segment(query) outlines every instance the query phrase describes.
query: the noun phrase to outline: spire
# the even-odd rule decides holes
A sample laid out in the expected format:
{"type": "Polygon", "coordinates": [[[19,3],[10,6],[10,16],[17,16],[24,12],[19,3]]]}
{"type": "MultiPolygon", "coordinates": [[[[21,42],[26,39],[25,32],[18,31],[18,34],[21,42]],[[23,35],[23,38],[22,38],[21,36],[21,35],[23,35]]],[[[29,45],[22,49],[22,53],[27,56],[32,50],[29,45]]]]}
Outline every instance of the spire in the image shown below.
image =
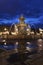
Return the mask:
{"type": "Polygon", "coordinates": [[[21,17],[19,19],[20,21],[24,21],[25,19],[22,14],[21,17]]]}
{"type": "Polygon", "coordinates": [[[24,21],[25,19],[22,14],[19,19],[20,20],[20,24],[24,24],[25,22],[24,21]]]}

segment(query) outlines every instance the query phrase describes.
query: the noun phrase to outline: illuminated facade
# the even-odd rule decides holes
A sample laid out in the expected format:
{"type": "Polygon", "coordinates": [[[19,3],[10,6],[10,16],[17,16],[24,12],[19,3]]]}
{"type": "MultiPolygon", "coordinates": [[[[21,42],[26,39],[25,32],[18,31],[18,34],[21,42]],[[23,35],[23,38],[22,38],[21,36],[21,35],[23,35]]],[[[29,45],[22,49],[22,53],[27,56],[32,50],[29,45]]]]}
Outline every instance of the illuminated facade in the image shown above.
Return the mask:
{"type": "Polygon", "coordinates": [[[30,35],[30,25],[29,25],[24,22],[24,18],[25,19],[22,15],[19,19],[20,22],[18,24],[14,25],[15,29],[15,32],[20,35],[21,33],[21,35],[25,35],[29,33],[30,35]]]}

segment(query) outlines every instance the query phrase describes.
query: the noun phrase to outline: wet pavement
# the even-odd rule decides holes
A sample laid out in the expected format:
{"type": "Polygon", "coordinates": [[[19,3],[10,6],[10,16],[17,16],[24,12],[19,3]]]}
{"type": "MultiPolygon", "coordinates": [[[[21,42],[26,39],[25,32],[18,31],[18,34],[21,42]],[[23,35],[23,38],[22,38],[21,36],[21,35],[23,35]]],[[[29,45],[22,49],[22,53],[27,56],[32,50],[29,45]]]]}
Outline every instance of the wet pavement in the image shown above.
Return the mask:
{"type": "Polygon", "coordinates": [[[30,53],[22,53],[24,54],[18,53],[14,53],[10,54],[12,53],[8,54],[8,52],[6,51],[2,54],[0,54],[0,65],[43,65],[43,51],[41,51],[38,53],[28,54],[30,53]]]}
{"type": "Polygon", "coordinates": [[[36,41],[32,41],[32,42],[28,41],[26,42],[27,45],[25,45],[25,41],[20,41],[19,44],[22,44],[25,45],[24,47],[23,46],[19,46],[19,49],[17,45],[18,45],[18,42],[16,42],[16,43],[14,42],[14,44],[10,44],[10,45],[9,44],[6,45],[6,44],[4,45],[2,44],[2,45],[0,45],[0,65],[43,65],[43,40],[42,39],[40,39],[36,41]],[[26,51],[24,51],[25,49],[26,51]],[[25,47],[27,47],[25,48],[25,47]],[[16,45],[15,44],[16,44],[16,45]],[[15,45],[15,46],[14,45],[15,45]],[[38,48],[37,47],[38,47],[38,48]],[[21,50],[22,50],[22,51],[21,50]]]}

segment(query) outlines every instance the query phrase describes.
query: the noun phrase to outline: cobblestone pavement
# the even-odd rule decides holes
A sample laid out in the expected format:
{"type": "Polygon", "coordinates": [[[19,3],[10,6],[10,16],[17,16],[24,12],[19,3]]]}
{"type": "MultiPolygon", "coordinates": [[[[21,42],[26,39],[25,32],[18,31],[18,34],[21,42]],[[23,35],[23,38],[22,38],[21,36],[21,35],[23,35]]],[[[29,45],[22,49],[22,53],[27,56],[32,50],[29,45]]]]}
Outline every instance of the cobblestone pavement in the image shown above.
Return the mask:
{"type": "Polygon", "coordinates": [[[27,55],[27,56],[26,55],[18,54],[18,55],[14,56],[16,54],[12,53],[12,55],[9,54],[9,55],[5,55],[9,53],[5,51],[5,53],[0,54],[0,65],[43,65],[43,51],[40,52],[40,53],[37,53],[37,54],[31,54],[31,55],[27,55]],[[15,62],[15,58],[18,56],[18,59],[17,60],[20,60],[15,62]],[[9,59],[9,58],[12,59],[12,60],[11,59],[9,63],[7,59],[9,59]],[[13,55],[13,58],[9,57],[13,55]],[[21,61],[20,59],[22,59],[21,61]],[[14,61],[12,62],[12,60],[14,61]],[[11,61],[12,63],[10,63],[11,61]],[[6,54],[5,54],[6,53],[6,54]],[[25,56],[26,56],[26,57],[25,56]],[[24,60],[25,59],[25,60],[24,60]]]}

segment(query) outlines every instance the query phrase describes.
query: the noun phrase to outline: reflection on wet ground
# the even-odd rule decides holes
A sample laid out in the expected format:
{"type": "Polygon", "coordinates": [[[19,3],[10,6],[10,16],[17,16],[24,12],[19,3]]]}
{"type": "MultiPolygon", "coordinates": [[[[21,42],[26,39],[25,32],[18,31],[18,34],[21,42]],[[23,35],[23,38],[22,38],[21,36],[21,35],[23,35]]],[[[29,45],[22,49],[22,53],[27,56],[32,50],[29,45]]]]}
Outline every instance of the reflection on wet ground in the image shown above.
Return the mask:
{"type": "Polygon", "coordinates": [[[28,41],[30,40],[26,41],[28,40],[25,41],[25,40],[20,41],[22,40],[16,41],[18,40],[15,41],[10,42],[12,41],[10,41],[6,42],[8,41],[4,41],[4,43],[1,43],[0,46],[0,65],[43,65],[43,40],[41,39],[36,40],[28,41]]]}
{"type": "Polygon", "coordinates": [[[0,49],[4,49],[4,50],[11,50],[14,49],[14,50],[18,51],[18,50],[23,50],[24,51],[24,50],[27,50],[27,51],[34,51],[34,50],[37,50],[40,51],[40,50],[43,50],[43,40],[42,39],[38,39],[38,40],[32,40],[32,41],[22,40],[22,41],[20,40],[18,41],[17,39],[16,41],[5,41],[3,40],[4,42],[3,43],[0,43],[0,49]],[[24,50],[23,50],[24,49],[24,50]]]}

